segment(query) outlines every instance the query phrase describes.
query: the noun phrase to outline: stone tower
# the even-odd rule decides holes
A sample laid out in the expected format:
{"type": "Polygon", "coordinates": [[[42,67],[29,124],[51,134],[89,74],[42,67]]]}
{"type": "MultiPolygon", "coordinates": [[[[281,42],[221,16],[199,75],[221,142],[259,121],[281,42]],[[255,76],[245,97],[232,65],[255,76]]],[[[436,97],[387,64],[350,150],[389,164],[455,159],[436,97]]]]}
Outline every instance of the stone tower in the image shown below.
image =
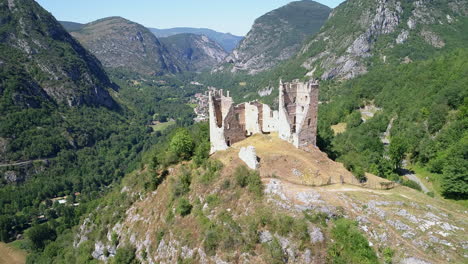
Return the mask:
{"type": "Polygon", "coordinates": [[[318,102],[319,86],[318,81],[313,80],[303,83],[298,80],[295,80],[290,83],[283,83],[280,80],[279,93],[279,115],[278,132],[280,138],[289,142],[298,148],[305,149],[310,146],[316,146],[317,122],[318,102]]]}

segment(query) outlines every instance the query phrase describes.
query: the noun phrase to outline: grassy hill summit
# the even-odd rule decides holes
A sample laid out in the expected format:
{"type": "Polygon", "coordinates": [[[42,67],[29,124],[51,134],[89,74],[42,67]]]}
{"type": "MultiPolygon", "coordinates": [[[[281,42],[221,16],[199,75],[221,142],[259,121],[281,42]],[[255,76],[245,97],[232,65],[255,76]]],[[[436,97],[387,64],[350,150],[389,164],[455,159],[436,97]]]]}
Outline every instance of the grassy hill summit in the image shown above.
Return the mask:
{"type": "Polygon", "coordinates": [[[280,62],[288,59],[298,52],[304,41],[304,40],[318,32],[327,19],[331,9],[326,6],[313,1],[305,0],[292,2],[284,6],[270,12],[256,19],[252,28],[245,37],[232,52],[226,61],[232,64],[233,70],[237,70],[246,71],[250,73],[256,73],[270,69],[280,62]]]}

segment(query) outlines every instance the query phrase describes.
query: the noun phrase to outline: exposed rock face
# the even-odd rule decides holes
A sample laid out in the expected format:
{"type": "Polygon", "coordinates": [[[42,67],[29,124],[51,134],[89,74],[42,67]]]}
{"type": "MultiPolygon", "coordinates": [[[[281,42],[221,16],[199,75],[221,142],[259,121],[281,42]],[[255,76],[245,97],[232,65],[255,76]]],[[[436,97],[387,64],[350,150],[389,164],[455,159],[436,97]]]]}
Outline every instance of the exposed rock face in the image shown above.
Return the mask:
{"type": "Polygon", "coordinates": [[[251,146],[247,146],[249,147],[242,147],[239,153],[239,158],[246,163],[248,167],[254,170],[258,168],[258,162],[256,154],[255,147],[251,146]]]}
{"type": "Polygon", "coordinates": [[[328,17],[331,10],[330,8],[321,4],[311,1],[297,1],[270,12],[259,18],[255,22],[252,28],[236,49],[229,56],[226,61],[233,64],[233,71],[241,70],[246,71],[252,74],[266,70],[291,57],[299,50],[304,40],[318,31],[328,17]]]}
{"type": "Polygon", "coordinates": [[[105,67],[125,69],[143,74],[154,75],[159,75],[169,73],[176,73],[181,71],[179,66],[174,63],[173,59],[157,38],[148,29],[143,26],[120,17],[110,17],[86,24],[81,30],[70,33],[75,37],[101,61],[105,67]]]}
{"type": "Polygon", "coordinates": [[[161,29],[151,28],[148,29],[159,38],[163,38],[168,37],[175,35],[182,34],[191,34],[202,35],[207,36],[211,40],[217,42],[227,52],[231,52],[238,44],[243,38],[242,36],[236,36],[229,33],[223,33],[215,31],[210,29],[203,28],[199,28],[178,27],[178,28],[161,29]]]}
{"type": "Polygon", "coordinates": [[[178,34],[165,38],[161,38],[160,40],[172,57],[176,60],[178,65],[181,65],[182,69],[188,71],[199,71],[209,69],[223,61],[228,54],[219,44],[213,41],[206,36],[202,35],[188,34],[178,34]]]}
{"type": "Polygon", "coordinates": [[[106,89],[112,86],[99,61],[82,47],[76,40],[72,38],[54,18],[34,1],[30,0],[7,0],[0,3],[0,24],[2,28],[0,35],[0,43],[3,44],[0,54],[1,67],[0,74],[5,82],[0,83],[0,96],[10,95],[15,105],[22,107],[40,107],[41,103],[45,101],[61,103],[71,106],[84,105],[104,105],[108,107],[115,107],[116,105],[106,89]],[[17,82],[14,86],[3,86],[7,83],[17,82]]]}
{"type": "Polygon", "coordinates": [[[445,46],[445,42],[436,34],[430,31],[423,30],[420,34],[424,37],[425,41],[434,47],[438,48],[442,48],[445,46]]]}
{"type": "MultiPolygon", "coordinates": [[[[367,72],[370,65],[368,62],[370,57],[382,58],[383,63],[390,61],[403,61],[405,57],[398,57],[401,53],[392,53],[398,43],[400,51],[408,45],[417,45],[421,39],[431,46],[441,48],[446,45],[444,36],[437,34],[430,28],[441,25],[448,26],[456,24],[460,16],[467,16],[468,5],[466,1],[429,1],[423,0],[415,1],[409,4],[402,5],[402,1],[396,0],[348,0],[333,10],[329,19],[318,34],[301,49],[299,60],[303,60],[302,66],[309,71],[308,76],[324,79],[350,79],[363,74],[367,72]],[[442,10],[440,6],[448,7],[442,10]],[[341,18],[346,17],[346,22],[341,18]]],[[[459,29],[452,28],[446,31],[459,31],[459,29]]],[[[457,34],[463,35],[462,31],[457,34]]]]}

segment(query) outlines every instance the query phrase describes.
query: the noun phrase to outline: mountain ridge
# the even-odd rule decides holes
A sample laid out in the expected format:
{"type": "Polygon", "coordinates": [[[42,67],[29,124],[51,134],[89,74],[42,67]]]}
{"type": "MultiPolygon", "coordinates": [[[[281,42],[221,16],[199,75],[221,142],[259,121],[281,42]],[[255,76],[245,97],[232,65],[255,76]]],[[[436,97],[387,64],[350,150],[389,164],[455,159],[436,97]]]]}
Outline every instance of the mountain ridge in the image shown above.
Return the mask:
{"type": "Polygon", "coordinates": [[[218,43],[210,39],[206,36],[189,33],[182,33],[159,39],[169,53],[185,71],[200,71],[207,70],[223,61],[228,54],[218,43]]]}
{"type": "Polygon", "coordinates": [[[216,31],[211,29],[205,28],[178,27],[165,29],[152,28],[150,27],[150,31],[158,37],[167,37],[178,34],[186,33],[190,33],[200,35],[205,35],[211,39],[217,42],[226,50],[224,51],[230,52],[234,49],[243,38],[242,36],[237,36],[230,33],[224,33],[216,31]]]}
{"type": "Polygon", "coordinates": [[[317,33],[325,21],[326,21],[331,10],[329,7],[313,1],[307,0],[296,1],[269,12],[256,19],[252,28],[246,36],[232,52],[225,61],[232,65],[232,71],[246,71],[253,74],[267,70],[272,68],[282,61],[289,59],[299,51],[305,39],[317,33]]]}
{"type": "Polygon", "coordinates": [[[88,23],[79,30],[70,33],[94,54],[100,59],[104,66],[110,68],[119,69],[128,68],[141,74],[158,75],[177,73],[181,71],[179,66],[173,62],[171,56],[157,38],[145,27],[137,23],[121,17],[108,17],[88,23]]]}

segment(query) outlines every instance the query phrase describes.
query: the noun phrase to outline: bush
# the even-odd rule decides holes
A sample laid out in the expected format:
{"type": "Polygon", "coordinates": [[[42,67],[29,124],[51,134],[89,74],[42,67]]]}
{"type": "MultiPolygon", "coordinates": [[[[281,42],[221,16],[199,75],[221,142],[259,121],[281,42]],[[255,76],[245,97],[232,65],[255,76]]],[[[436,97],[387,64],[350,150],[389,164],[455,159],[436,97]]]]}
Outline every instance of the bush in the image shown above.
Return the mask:
{"type": "Polygon", "coordinates": [[[277,238],[274,238],[271,242],[267,244],[267,248],[269,255],[269,259],[268,263],[277,264],[283,263],[287,263],[288,261],[287,255],[284,253],[280,243],[279,242],[277,238]]]}
{"type": "Polygon", "coordinates": [[[335,221],[335,225],[332,229],[331,233],[332,243],[329,248],[327,254],[328,262],[332,263],[355,264],[368,264],[379,263],[376,255],[366,238],[362,235],[357,227],[357,223],[348,219],[342,218],[335,221]]]}
{"type": "Polygon", "coordinates": [[[185,216],[190,214],[193,206],[190,203],[186,198],[181,198],[178,203],[176,211],[182,216],[185,216]]]}
{"type": "Polygon", "coordinates": [[[33,249],[38,250],[42,250],[48,242],[55,240],[56,236],[56,231],[48,226],[47,224],[41,224],[43,225],[38,225],[34,226],[28,230],[26,234],[27,238],[31,241],[32,247],[33,249]]]}
{"type": "Polygon", "coordinates": [[[118,248],[116,254],[114,258],[114,263],[117,264],[136,264],[140,262],[136,259],[136,255],[135,253],[136,249],[132,247],[128,246],[124,247],[118,248]]]}
{"type": "Polygon", "coordinates": [[[187,129],[179,129],[172,138],[170,142],[169,149],[170,151],[174,153],[179,157],[183,159],[187,159],[190,158],[193,153],[194,147],[194,142],[193,137],[192,137],[187,129]]]}
{"type": "Polygon", "coordinates": [[[401,184],[404,186],[420,191],[422,190],[420,185],[416,182],[411,180],[404,180],[401,184]]]}
{"type": "Polygon", "coordinates": [[[261,181],[261,179],[258,172],[256,171],[249,171],[246,166],[241,166],[237,167],[234,173],[234,177],[236,180],[237,185],[241,187],[241,188],[248,187],[248,190],[254,194],[259,197],[263,195],[263,185],[261,181]]]}
{"type": "Polygon", "coordinates": [[[176,181],[173,185],[172,190],[173,188],[173,193],[175,197],[179,197],[189,192],[190,191],[191,179],[191,171],[184,167],[183,167],[179,176],[176,180],[176,181]]]}

